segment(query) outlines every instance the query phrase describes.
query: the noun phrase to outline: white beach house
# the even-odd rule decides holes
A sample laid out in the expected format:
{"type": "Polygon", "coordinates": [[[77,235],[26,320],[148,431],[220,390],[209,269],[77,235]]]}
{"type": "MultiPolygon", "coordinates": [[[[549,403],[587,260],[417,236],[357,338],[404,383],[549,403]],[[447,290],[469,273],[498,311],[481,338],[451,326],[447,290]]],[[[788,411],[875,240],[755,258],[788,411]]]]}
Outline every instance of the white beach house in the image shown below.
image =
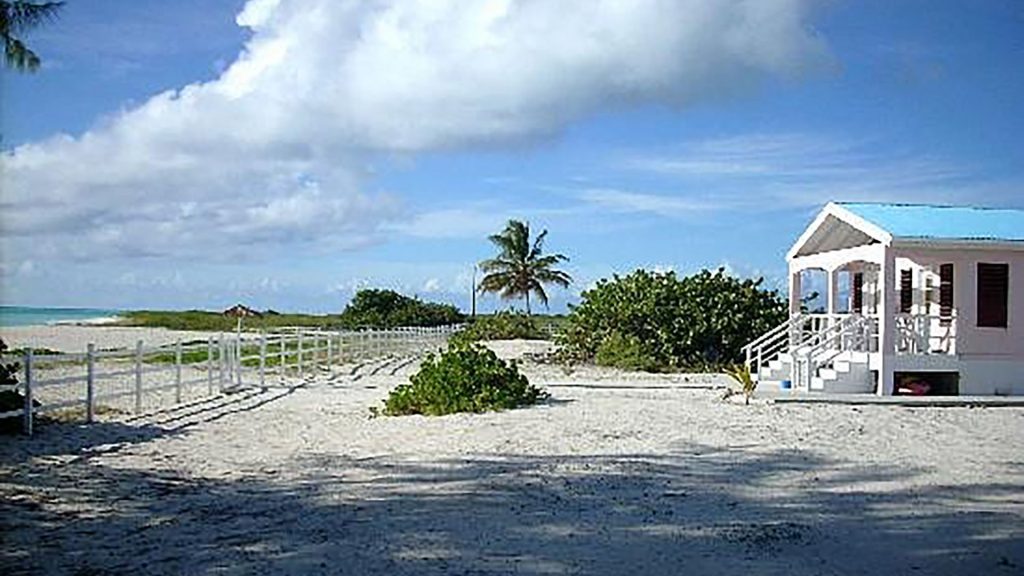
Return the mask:
{"type": "Polygon", "coordinates": [[[961,395],[1024,395],[1024,210],[870,203],[828,203],[788,252],[790,319],[745,347],[752,376],[762,381],[775,381],[798,392],[923,393],[961,395]],[[824,276],[825,310],[813,314],[804,310],[804,280],[812,270],[824,276]]]}

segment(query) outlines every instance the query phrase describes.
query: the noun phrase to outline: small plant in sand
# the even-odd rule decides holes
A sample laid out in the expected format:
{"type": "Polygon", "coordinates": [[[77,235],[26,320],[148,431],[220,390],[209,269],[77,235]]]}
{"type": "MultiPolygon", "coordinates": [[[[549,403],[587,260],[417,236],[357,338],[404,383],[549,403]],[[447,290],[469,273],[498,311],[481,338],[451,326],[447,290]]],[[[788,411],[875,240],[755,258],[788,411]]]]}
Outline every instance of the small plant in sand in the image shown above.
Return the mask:
{"type": "Polygon", "coordinates": [[[757,383],[753,378],[747,365],[739,364],[724,369],[724,373],[731,377],[739,386],[739,390],[728,390],[725,396],[726,399],[734,394],[743,394],[747,406],[756,389],[757,383]]]}
{"type": "Polygon", "coordinates": [[[410,383],[401,385],[391,391],[382,409],[371,408],[373,414],[396,415],[420,414],[427,415],[441,415],[462,412],[479,412],[502,410],[531,405],[548,396],[544,391],[528,382],[527,378],[519,372],[515,362],[506,362],[497,357],[494,352],[477,345],[453,346],[438,356],[431,355],[423,362],[419,371],[410,378],[410,383]]]}

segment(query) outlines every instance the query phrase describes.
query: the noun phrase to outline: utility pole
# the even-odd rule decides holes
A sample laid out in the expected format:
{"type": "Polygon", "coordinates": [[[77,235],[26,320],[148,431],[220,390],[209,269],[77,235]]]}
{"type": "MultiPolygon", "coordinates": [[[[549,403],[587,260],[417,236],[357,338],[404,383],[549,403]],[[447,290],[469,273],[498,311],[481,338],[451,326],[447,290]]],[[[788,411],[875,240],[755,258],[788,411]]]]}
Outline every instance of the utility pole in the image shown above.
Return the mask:
{"type": "Polygon", "coordinates": [[[475,319],[476,313],[476,295],[477,291],[476,284],[476,277],[477,267],[478,266],[474,265],[472,275],[471,302],[471,317],[475,319]]]}

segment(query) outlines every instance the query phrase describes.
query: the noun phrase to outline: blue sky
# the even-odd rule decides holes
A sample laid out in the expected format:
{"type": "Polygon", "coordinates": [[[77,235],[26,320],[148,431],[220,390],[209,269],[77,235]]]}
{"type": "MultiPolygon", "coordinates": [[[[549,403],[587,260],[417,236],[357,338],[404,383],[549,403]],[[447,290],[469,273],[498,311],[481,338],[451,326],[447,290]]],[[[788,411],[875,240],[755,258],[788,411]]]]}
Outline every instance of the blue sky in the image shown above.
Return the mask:
{"type": "MultiPolygon", "coordinates": [[[[45,63],[34,76],[3,72],[3,304],[165,308],[224,307],[238,301],[285,310],[337,311],[359,287],[382,286],[467,307],[472,263],[491,255],[485,237],[513,217],[550,230],[548,246],[571,257],[572,290],[552,292],[552,310],[561,311],[596,279],[642,267],[688,272],[717,266],[782,284],[784,251],[828,200],[904,201],[1024,207],[1024,65],[1024,5],[1018,2],[865,1],[661,2],[332,2],[325,0],[69,1],[59,20],[27,37],[45,63]]],[[[507,305],[487,296],[483,308],[507,305]]]]}

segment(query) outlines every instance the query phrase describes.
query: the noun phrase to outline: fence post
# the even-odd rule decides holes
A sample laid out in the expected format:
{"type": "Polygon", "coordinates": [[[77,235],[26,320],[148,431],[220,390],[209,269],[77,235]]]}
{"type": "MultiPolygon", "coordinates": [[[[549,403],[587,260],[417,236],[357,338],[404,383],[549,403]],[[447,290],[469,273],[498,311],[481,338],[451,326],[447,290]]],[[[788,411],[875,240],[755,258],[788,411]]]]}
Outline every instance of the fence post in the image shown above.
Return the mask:
{"type": "Polygon", "coordinates": [[[280,378],[282,379],[287,376],[286,366],[287,368],[286,359],[286,341],[287,339],[284,331],[282,331],[279,336],[280,340],[280,353],[279,370],[280,378]]]}
{"type": "Polygon", "coordinates": [[[297,354],[297,371],[299,379],[301,379],[303,375],[303,365],[302,361],[303,351],[303,333],[300,328],[297,332],[297,347],[298,345],[297,354]]]}
{"type": "Polygon", "coordinates": [[[142,404],[142,357],[143,341],[138,339],[136,343],[135,366],[135,383],[134,397],[135,413],[141,412],[142,404]]]}
{"type": "Polygon", "coordinates": [[[90,342],[87,346],[87,379],[86,402],[86,423],[93,423],[94,419],[95,405],[95,344],[90,342]]]}
{"type": "Polygon", "coordinates": [[[243,368],[242,361],[243,357],[242,342],[242,337],[238,334],[235,348],[236,354],[234,359],[235,375],[235,381],[238,388],[241,388],[243,384],[243,368]]]}
{"type": "Polygon", "coordinates": [[[259,375],[261,388],[265,388],[265,378],[266,356],[266,348],[267,344],[265,331],[261,331],[260,336],[260,354],[259,375]]]}
{"type": "Polygon", "coordinates": [[[212,364],[213,356],[213,337],[209,336],[207,340],[207,361],[206,365],[207,371],[208,395],[213,396],[213,377],[212,372],[213,368],[212,364]]]}
{"type": "Polygon", "coordinates": [[[176,404],[180,404],[182,401],[182,350],[181,341],[180,338],[176,340],[175,349],[175,400],[176,404]]]}
{"type": "Polygon", "coordinates": [[[326,336],[326,364],[329,370],[332,363],[333,350],[331,334],[329,332],[326,336]]]}
{"type": "Polygon", "coordinates": [[[223,333],[218,333],[218,378],[218,391],[223,391],[224,386],[225,358],[225,348],[223,340],[223,333]]]}
{"type": "Polygon", "coordinates": [[[30,436],[33,434],[33,392],[32,388],[33,380],[33,351],[30,346],[25,355],[25,399],[23,429],[24,433],[30,436]]]}

